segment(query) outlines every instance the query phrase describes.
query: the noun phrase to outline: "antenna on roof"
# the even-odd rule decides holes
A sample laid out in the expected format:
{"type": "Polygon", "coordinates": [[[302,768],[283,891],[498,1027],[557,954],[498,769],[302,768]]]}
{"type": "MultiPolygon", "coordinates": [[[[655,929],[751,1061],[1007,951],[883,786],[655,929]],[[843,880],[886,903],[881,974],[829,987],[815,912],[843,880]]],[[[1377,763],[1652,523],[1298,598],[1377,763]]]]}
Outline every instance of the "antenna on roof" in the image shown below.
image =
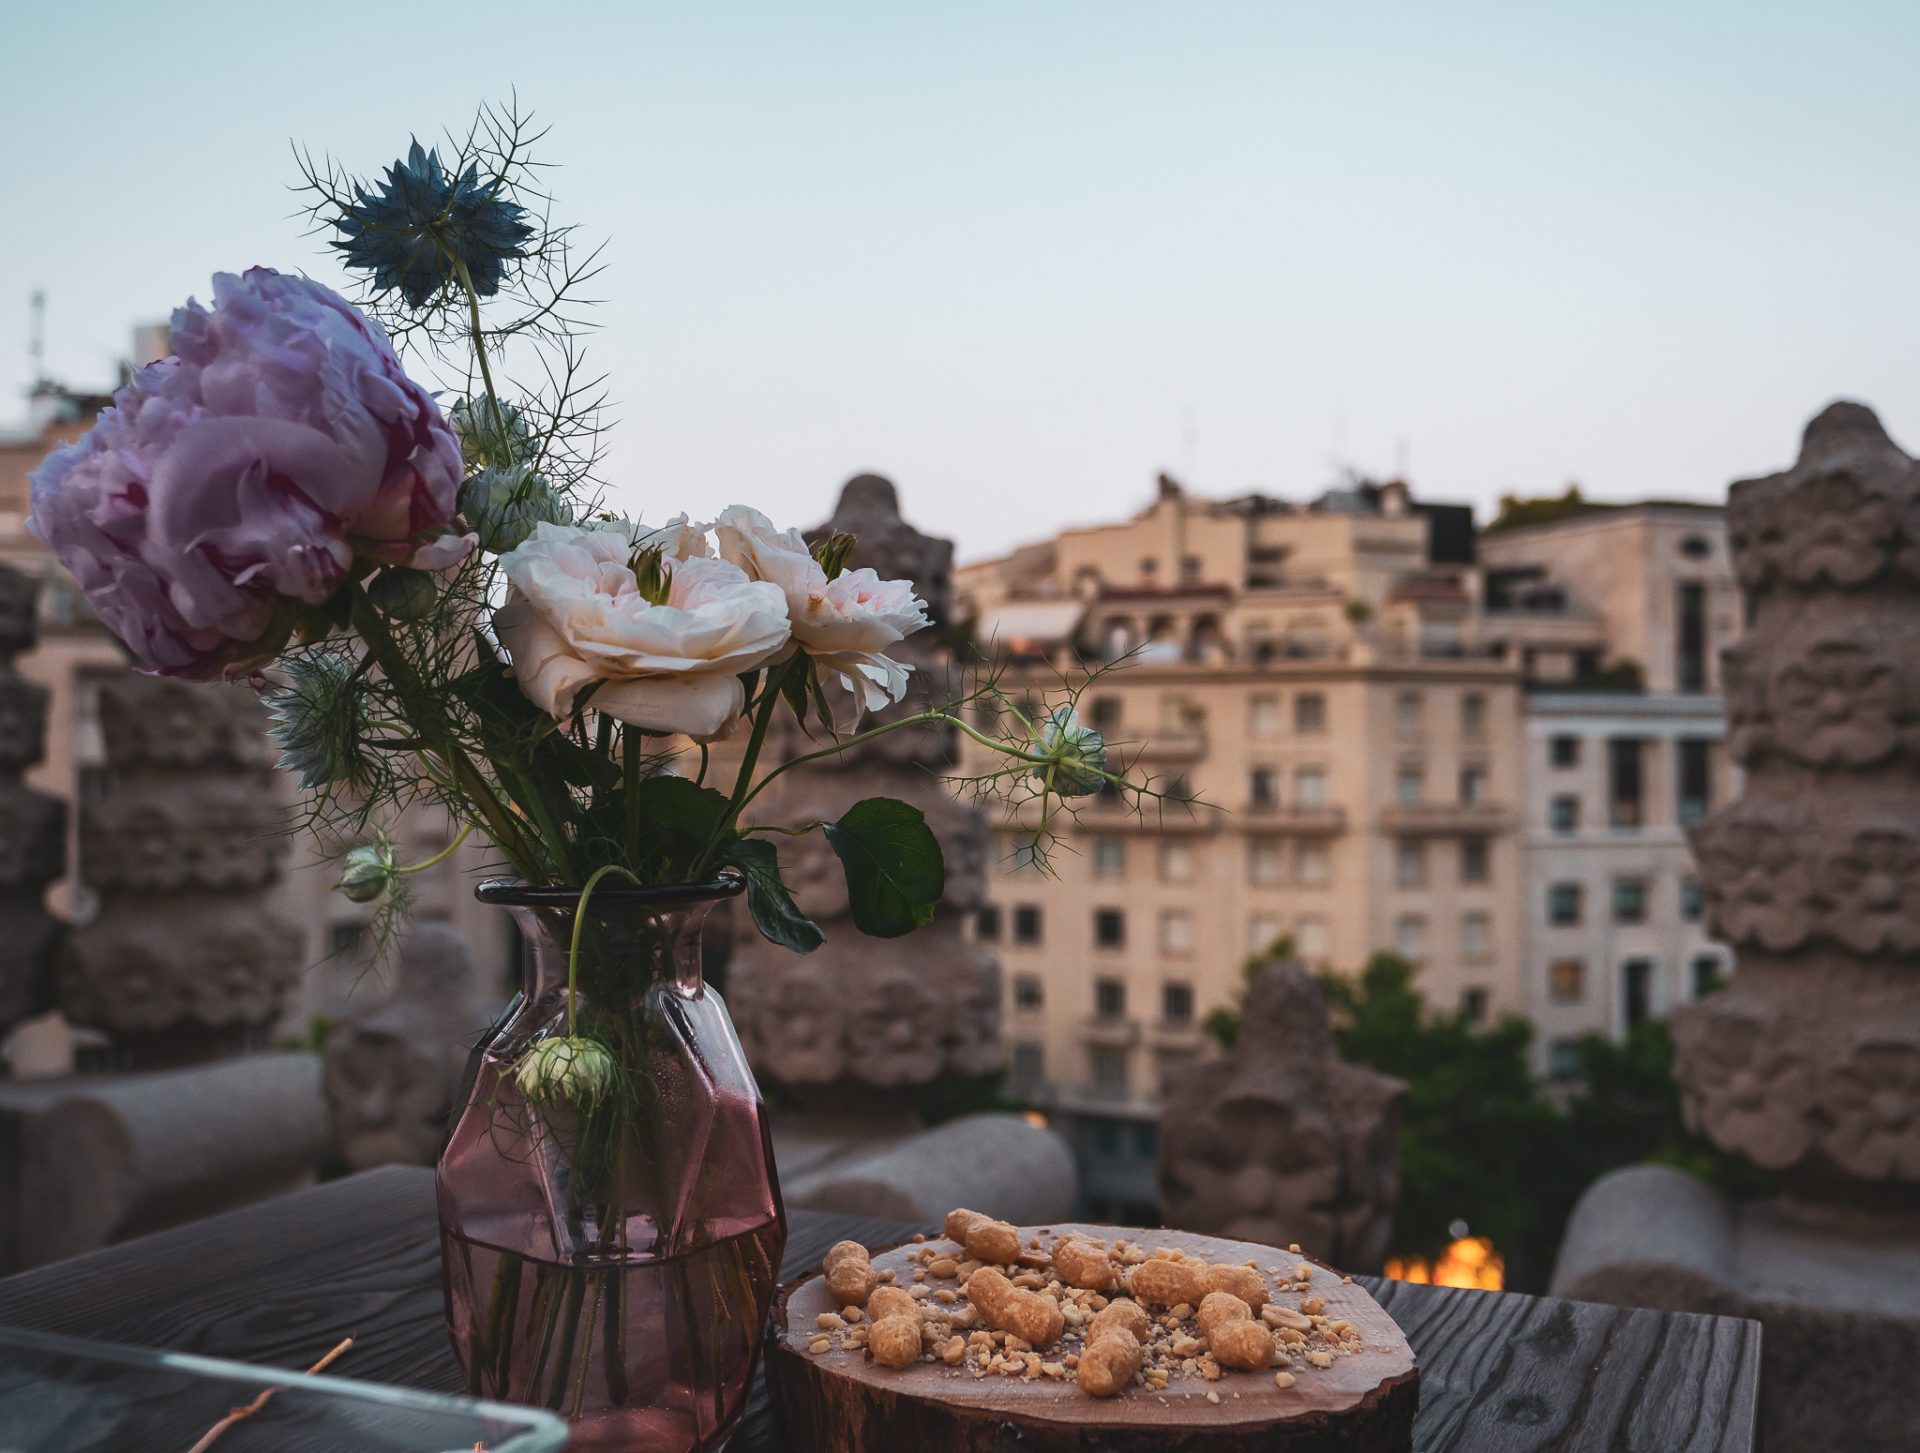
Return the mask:
{"type": "Polygon", "coordinates": [[[1183,432],[1183,474],[1185,483],[1191,488],[1196,480],[1199,433],[1197,410],[1190,406],[1187,410],[1183,432]]]}
{"type": "Polygon", "coordinates": [[[44,331],[46,295],[44,289],[36,288],[30,294],[30,326],[28,342],[30,385],[36,385],[44,380],[44,331]]]}
{"type": "Polygon", "coordinates": [[[1401,482],[1409,482],[1410,444],[1406,435],[1396,436],[1395,447],[1395,456],[1394,477],[1401,482]]]}

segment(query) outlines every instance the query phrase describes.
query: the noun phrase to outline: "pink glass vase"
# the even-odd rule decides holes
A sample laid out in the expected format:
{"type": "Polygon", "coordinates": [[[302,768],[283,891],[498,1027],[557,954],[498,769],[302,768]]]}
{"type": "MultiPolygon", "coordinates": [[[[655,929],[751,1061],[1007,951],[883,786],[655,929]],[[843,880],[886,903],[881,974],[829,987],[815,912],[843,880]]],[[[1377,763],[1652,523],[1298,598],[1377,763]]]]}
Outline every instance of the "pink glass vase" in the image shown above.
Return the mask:
{"type": "Polygon", "coordinates": [[[474,1085],[436,1169],[449,1331],[471,1393],[555,1409],[575,1423],[571,1449],[683,1453],[720,1448],[742,1414],[764,1335],[787,1232],[763,1104],[722,999],[701,977],[701,927],[714,902],[741,892],[740,882],[723,879],[700,885],[637,889],[602,880],[590,899],[569,996],[568,951],[578,893],[502,880],[483,883],[477,896],[512,909],[526,947],[524,994],[479,1056],[474,1085]],[[533,1044],[571,1031],[607,1048],[615,1071],[604,1094],[524,1096],[514,1075],[533,1044]]]}

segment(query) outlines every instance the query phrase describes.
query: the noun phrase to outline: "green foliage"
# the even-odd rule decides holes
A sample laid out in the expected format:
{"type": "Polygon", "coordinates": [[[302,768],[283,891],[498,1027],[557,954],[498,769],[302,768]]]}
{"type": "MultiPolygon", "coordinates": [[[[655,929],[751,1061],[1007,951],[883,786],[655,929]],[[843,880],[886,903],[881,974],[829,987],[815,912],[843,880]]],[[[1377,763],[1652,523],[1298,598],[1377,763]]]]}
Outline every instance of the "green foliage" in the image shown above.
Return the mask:
{"type": "Polygon", "coordinates": [[[1501,495],[1499,513],[1484,529],[1487,534],[1523,527],[1550,523],[1613,509],[1617,506],[1585,499],[1578,484],[1570,484],[1562,495],[1529,498],[1512,495],[1501,495]]]}
{"type": "Polygon", "coordinates": [[[1415,966],[1395,954],[1377,952],[1356,979],[1323,976],[1340,1052],[1348,1059],[1402,1079],[1408,1084],[1401,1137],[1400,1192],[1392,1243],[1396,1253],[1434,1257],[1453,1239],[1450,1224],[1465,1219],[1474,1234],[1490,1237],[1509,1259],[1558,1232],[1543,1222],[1531,1185],[1543,1150],[1552,1144],[1559,1116],[1539,1092],[1527,1060],[1533,1030],[1525,1020],[1507,1017],[1488,1030],[1476,1029],[1462,1014],[1430,1015],[1413,985],[1415,966]]]}
{"type": "Polygon", "coordinates": [[[760,933],[771,942],[799,953],[810,953],[825,940],[821,929],[798,908],[780,875],[777,851],[772,843],[756,838],[741,838],[727,847],[725,861],[740,869],[747,879],[747,905],[760,933]]]}
{"type": "Polygon", "coordinates": [[[944,864],[940,846],[919,809],[894,799],[869,798],[855,804],[836,822],[824,824],[825,836],[844,865],[853,920],[860,931],[874,937],[898,937],[932,921],[934,907],[944,891],[944,864]]]}
{"type": "MultiPolygon", "coordinates": [[[[1532,1028],[1524,1019],[1508,1016],[1489,1028],[1477,1028],[1462,1015],[1429,1012],[1417,992],[1414,965],[1391,953],[1377,953],[1357,977],[1323,975],[1339,1049],[1347,1059],[1402,1079],[1409,1085],[1401,1132],[1400,1193],[1391,1245],[1394,1254],[1434,1257],[1452,1238],[1451,1223],[1464,1220],[1474,1235],[1489,1237],[1506,1259],[1509,1287],[1543,1288],[1573,1203],[1596,1178],[1618,1167],[1649,1162],[1675,1165],[1736,1196],[1768,1194],[1772,1181],[1738,1158],[1719,1152],[1684,1129],[1672,1067],[1672,1045],[1664,1023],[1641,1026],[1618,1045],[1596,1034],[1582,1041],[1582,1081],[1563,1105],[1548,1096],[1528,1065],[1532,1028]]],[[[1208,1029],[1229,1042],[1239,1026],[1233,1011],[1216,1011],[1226,1022],[1208,1029]]]]}

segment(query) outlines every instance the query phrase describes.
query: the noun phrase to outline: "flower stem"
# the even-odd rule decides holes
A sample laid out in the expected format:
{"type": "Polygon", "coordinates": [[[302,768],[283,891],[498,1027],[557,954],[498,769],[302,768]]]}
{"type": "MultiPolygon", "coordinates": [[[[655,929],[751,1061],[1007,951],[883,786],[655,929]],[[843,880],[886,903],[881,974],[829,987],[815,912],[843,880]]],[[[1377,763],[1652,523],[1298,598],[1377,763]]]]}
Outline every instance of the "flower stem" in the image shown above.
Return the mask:
{"type": "MultiPolygon", "coordinates": [[[[444,720],[427,720],[415,724],[419,735],[443,762],[454,788],[474,806],[500,850],[523,879],[536,883],[546,879],[537,854],[529,850],[519,823],[463,752],[444,720]]],[[[354,587],[350,600],[350,620],[374,661],[395,688],[405,706],[434,700],[363,588],[354,587]]]]}
{"type": "Polygon", "coordinates": [[[567,1017],[568,1036],[572,1036],[574,1032],[575,1001],[580,944],[590,896],[601,880],[610,874],[618,873],[636,886],[641,886],[640,881],[635,874],[619,864],[607,864],[594,871],[582,887],[571,931],[568,958],[567,1017]]]}
{"type": "Polygon", "coordinates": [[[492,416],[496,439],[504,438],[505,428],[486,353],[485,335],[481,320],[479,300],[466,264],[464,260],[456,258],[453,265],[467,299],[472,344],[492,416]]]}
{"type": "Polygon", "coordinates": [[[451,856],[464,842],[471,833],[475,824],[469,821],[445,848],[422,862],[410,865],[396,867],[392,870],[396,875],[417,873],[433,868],[451,856]]]}

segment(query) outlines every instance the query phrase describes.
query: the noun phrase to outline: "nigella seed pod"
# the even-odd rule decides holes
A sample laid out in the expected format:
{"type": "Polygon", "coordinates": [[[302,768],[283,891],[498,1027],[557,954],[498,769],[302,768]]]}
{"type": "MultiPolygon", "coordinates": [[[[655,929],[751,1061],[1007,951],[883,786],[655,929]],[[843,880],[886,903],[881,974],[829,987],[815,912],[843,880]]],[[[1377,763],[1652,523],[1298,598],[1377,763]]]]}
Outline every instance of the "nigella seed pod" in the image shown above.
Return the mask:
{"type": "Polygon", "coordinates": [[[459,510],[477,537],[481,549],[496,554],[505,554],[522,544],[540,523],[566,524],[566,509],[543,476],[521,466],[488,467],[467,480],[460,490],[459,510]]]}
{"type": "Polygon", "coordinates": [[[573,1035],[540,1041],[529,1049],[513,1071],[516,1084],[529,1101],[539,1104],[567,1104],[586,1108],[599,1103],[611,1093],[618,1075],[613,1055],[598,1041],[573,1035]]]}
{"type": "Polygon", "coordinates": [[[342,861],[342,874],[335,887],[351,901],[362,904],[374,902],[384,895],[392,883],[395,873],[391,851],[384,846],[362,845],[349,850],[342,861]]]}
{"type": "Polygon", "coordinates": [[[1106,784],[1107,749],[1102,736],[1096,729],[1080,724],[1076,711],[1071,706],[1062,706],[1055,711],[1033,741],[1032,750],[1047,759],[1033,767],[1033,776],[1059,796],[1074,797],[1095,794],[1106,784]]]}
{"type": "Polygon", "coordinates": [[[374,605],[382,614],[395,621],[414,622],[426,618],[432,611],[439,595],[432,576],[428,572],[404,567],[390,566],[377,573],[367,585],[367,592],[374,605]]]}

